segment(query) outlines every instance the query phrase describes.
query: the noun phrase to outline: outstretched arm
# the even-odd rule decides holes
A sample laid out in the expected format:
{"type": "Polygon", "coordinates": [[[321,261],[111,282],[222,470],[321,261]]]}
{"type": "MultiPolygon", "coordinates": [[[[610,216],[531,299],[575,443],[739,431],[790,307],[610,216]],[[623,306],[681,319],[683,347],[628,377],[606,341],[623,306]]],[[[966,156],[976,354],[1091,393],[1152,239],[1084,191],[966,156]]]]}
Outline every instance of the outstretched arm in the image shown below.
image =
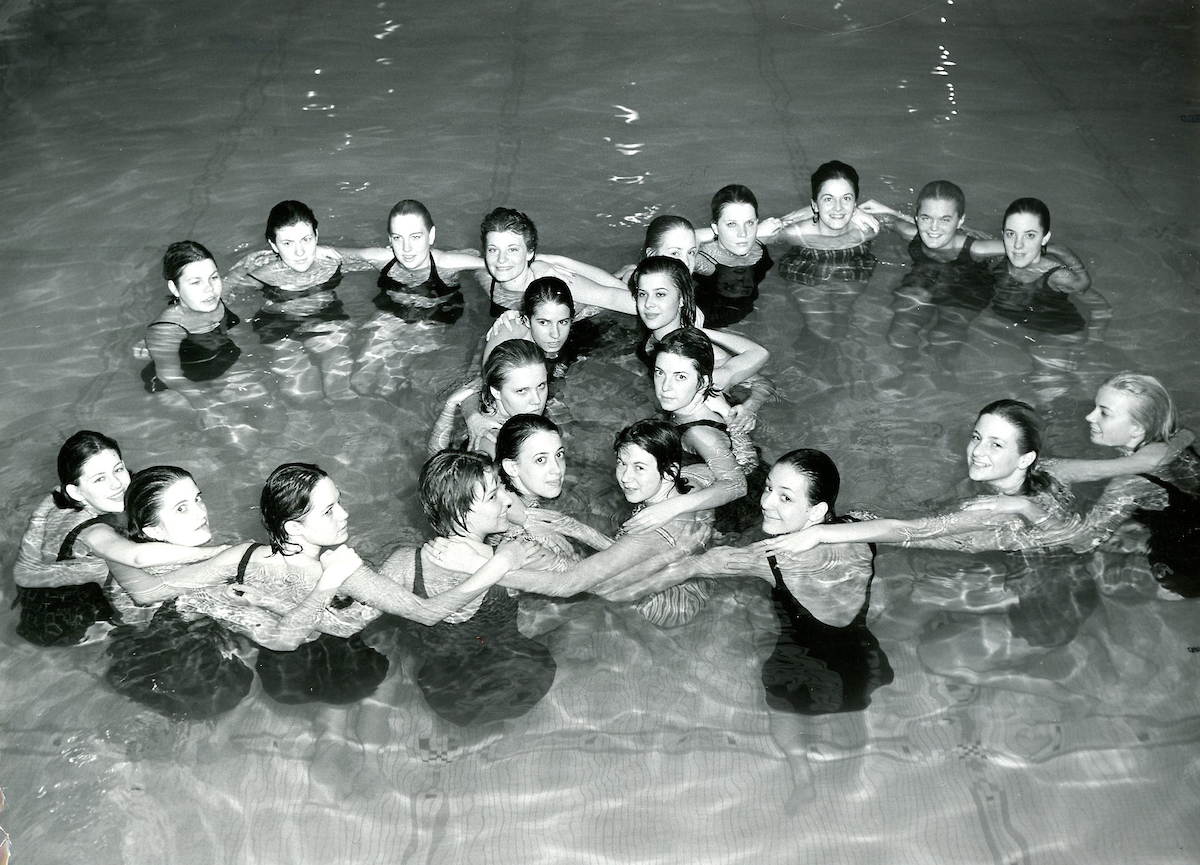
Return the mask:
{"type": "Polygon", "coordinates": [[[760,371],[770,358],[769,352],[756,342],[733,332],[701,328],[713,344],[721,347],[731,355],[714,373],[713,378],[715,387],[719,390],[744,382],[760,371]]]}
{"type": "Polygon", "coordinates": [[[124,538],[108,525],[94,525],[83,531],[79,537],[89,548],[104,559],[137,568],[190,563],[205,560],[227,549],[228,545],[216,546],[189,547],[160,542],[139,543],[124,538]]]}
{"type": "Polygon", "coordinates": [[[177,597],[194,589],[223,584],[235,575],[240,561],[249,544],[241,544],[227,549],[205,561],[181,567],[160,575],[154,575],[142,570],[115,561],[111,563],[111,572],[114,579],[133,599],[135,603],[143,606],[177,597]]]}

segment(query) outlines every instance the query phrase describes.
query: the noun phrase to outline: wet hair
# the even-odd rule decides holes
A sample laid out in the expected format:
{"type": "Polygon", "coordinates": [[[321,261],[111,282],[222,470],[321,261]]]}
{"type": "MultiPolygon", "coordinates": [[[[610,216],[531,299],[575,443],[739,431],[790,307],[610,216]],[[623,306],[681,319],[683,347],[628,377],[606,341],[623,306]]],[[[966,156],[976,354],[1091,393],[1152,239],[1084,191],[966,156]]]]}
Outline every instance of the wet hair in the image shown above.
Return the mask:
{"type": "Polygon", "coordinates": [[[1043,233],[1049,233],[1051,221],[1049,209],[1040,199],[1027,197],[1017,199],[1010,204],[1006,210],[1002,222],[1002,227],[1011,215],[1020,214],[1027,214],[1036,216],[1039,220],[1043,233]]]}
{"type": "Polygon", "coordinates": [[[816,201],[823,185],[830,180],[843,179],[850,184],[857,200],[859,193],[859,175],[853,167],[837,160],[833,160],[820,165],[811,176],[811,184],[812,200],[816,201]]]}
{"type": "Polygon", "coordinates": [[[426,229],[430,230],[435,226],[430,212],[421,202],[410,199],[400,200],[390,211],[387,220],[388,231],[393,219],[398,216],[409,215],[416,215],[420,217],[426,229]]]}
{"type": "Polygon", "coordinates": [[[195,480],[187,470],[174,466],[165,465],[145,468],[134,474],[125,493],[126,528],[125,535],[135,542],[148,542],[153,540],[145,534],[145,529],[159,524],[164,493],[174,484],[184,479],[195,480]]]}
{"type": "Polygon", "coordinates": [[[496,450],[495,464],[502,483],[511,491],[518,492],[514,478],[510,477],[503,466],[504,460],[517,460],[525,443],[535,432],[547,432],[561,436],[561,430],[558,425],[542,415],[526,413],[512,416],[501,427],[496,438],[496,450]]]}
{"type": "Polygon", "coordinates": [[[311,495],[318,482],[330,476],[315,464],[297,463],[288,463],[279,466],[271,473],[263,487],[260,499],[261,521],[268,534],[272,551],[284,555],[293,555],[299,545],[289,540],[285,527],[288,521],[300,519],[308,513],[311,507],[311,495]]]}
{"type": "Polygon", "coordinates": [[[988,404],[977,415],[976,421],[986,415],[992,415],[1000,418],[1010,424],[1017,432],[1015,442],[1019,455],[1035,452],[1035,459],[1026,470],[1026,479],[1022,488],[1022,493],[1037,492],[1047,489],[1050,485],[1050,480],[1038,467],[1038,459],[1041,455],[1043,436],[1043,424],[1039,414],[1031,405],[1021,401],[1009,399],[1001,399],[988,404]]]}
{"type": "Polygon", "coordinates": [[[706,334],[694,327],[682,327],[667,335],[658,343],[655,358],[663,354],[675,354],[690,360],[693,364],[700,379],[708,378],[708,385],[702,387],[702,392],[706,397],[715,393],[712,382],[715,363],[713,346],[706,334]]]}
{"type": "Polygon", "coordinates": [[[511,232],[521,235],[530,253],[536,254],[538,238],[537,230],[531,219],[525,214],[514,209],[499,207],[489,213],[483,220],[480,227],[481,247],[486,250],[487,244],[487,235],[492,232],[511,232]]]}
{"type": "Polygon", "coordinates": [[[613,449],[616,454],[626,445],[636,445],[651,455],[655,460],[656,468],[660,475],[665,475],[671,478],[679,492],[686,491],[686,483],[681,477],[683,450],[681,434],[675,425],[659,419],[645,419],[637,421],[621,430],[615,437],[613,449]]]}
{"type": "Polygon", "coordinates": [[[966,211],[966,201],[964,192],[958,185],[946,180],[936,180],[924,185],[918,194],[916,202],[916,208],[918,212],[922,203],[929,200],[943,200],[952,202],[956,209],[958,216],[962,217],[966,211]]]}
{"type": "Polygon", "coordinates": [[[521,312],[527,321],[533,317],[538,306],[544,303],[554,303],[566,306],[573,319],[575,312],[575,307],[573,297],[569,287],[562,279],[554,276],[545,276],[533,280],[526,289],[522,299],[521,312]]]}
{"type": "Polygon", "coordinates": [[[200,261],[211,260],[215,262],[215,258],[209,250],[199,243],[189,240],[172,243],[167,249],[162,259],[162,275],[165,280],[177,283],[182,272],[188,265],[200,261]]]}
{"type": "Polygon", "coordinates": [[[695,229],[690,221],[677,215],[660,215],[651,221],[647,227],[642,252],[642,258],[657,254],[652,251],[660,248],[666,237],[671,232],[678,229],[685,229],[694,233],[695,229]]]}
{"type": "Polygon", "coordinates": [[[750,204],[754,209],[757,216],[758,203],[754,194],[748,187],[738,184],[730,184],[717,191],[712,198],[710,204],[711,221],[714,223],[718,222],[722,209],[729,204],[750,204]]]}
{"type": "Polygon", "coordinates": [[[69,495],[65,490],[68,485],[77,484],[81,476],[85,465],[92,457],[105,451],[113,451],[121,458],[121,449],[115,440],[101,433],[88,430],[80,430],[68,438],[60,448],[57,458],[57,470],[60,486],[52,492],[54,504],[61,510],[82,510],[85,505],[69,495]]]}
{"type": "Polygon", "coordinates": [[[1124,371],[1112,376],[1101,385],[1136,397],[1130,410],[1134,420],[1146,432],[1142,444],[1169,441],[1176,431],[1176,411],[1172,398],[1159,380],[1152,376],[1124,371]]]}
{"type": "Polygon", "coordinates": [[[483,453],[443,450],[430,458],[421,469],[418,482],[420,504],[434,531],[440,536],[451,537],[464,528],[466,517],[477,499],[476,488],[486,489],[489,474],[497,471],[490,457],[483,453]]]}
{"type": "Polygon", "coordinates": [[[492,389],[499,390],[512,371],[527,367],[544,367],[546,358],[544,351],[530,340],[515,339],[499,343],[483,364],[482,373],[483,384],[480,394],[480,405],[485,411],[492,412],[495,407],[495,399],[492,394],[492,389]]]}
{"type": "Polygon", "coordinates": [[[636,302],[638,288],[642,277],[648,274],[662,274],[667,276],[680,295],[682,302],[680,313],[680,324],[684,327],[693,327],[696,321],[697,309],[695,283],[686,266],[675,258],[662,255],[655,255],[642,258],[629,278],[630,290],[636,302]]]}
{"type": "Polygon", "coordinates": [[[318,227],[318,222],[313,212],[308,206],[301,202],[293,200],[286,200],[280,202],[273,207],[269,213],[266,225],[265,236],[269,243],[274,243],[279,230],[289,226],[304,223],[309,225],[315,233],[318,227]]]}
{"type": "Polygon", "coordinates": [[[806,479],[807,503],[810,507],[822,502],[826,503],[828,509],[824,521],[829,522],[835,517],[834,510],[837,497],[840,490],[840,474],[833,460],[823,451],[805,448],[791,451],[780,457],[775,464],[789,467],[806,479]]]}

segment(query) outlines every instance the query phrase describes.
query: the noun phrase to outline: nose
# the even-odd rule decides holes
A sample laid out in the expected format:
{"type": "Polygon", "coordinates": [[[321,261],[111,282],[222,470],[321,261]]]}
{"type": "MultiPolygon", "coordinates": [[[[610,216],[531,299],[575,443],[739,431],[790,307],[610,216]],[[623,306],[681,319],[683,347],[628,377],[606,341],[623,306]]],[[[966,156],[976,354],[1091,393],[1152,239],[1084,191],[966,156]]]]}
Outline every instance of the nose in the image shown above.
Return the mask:
{"type": "Polygon", "coordinates": [[[552,323],[549,329],[549,332],[551,339],[556,340],[560,337],[560,325],[556,323],[552,323]]]}
{"type": "Polygon", "coordinates": [[[772,503],[773,495],[772,491],[764,491],[760,498],[760,508],[765,509],[772,503]]]}
{"type": "Polygon", "coordinates": [[[1085,420],[1090,423],[1094,423],[1098,418],[1098,409],[1094,409],[1086,415],[1085,420]]]}

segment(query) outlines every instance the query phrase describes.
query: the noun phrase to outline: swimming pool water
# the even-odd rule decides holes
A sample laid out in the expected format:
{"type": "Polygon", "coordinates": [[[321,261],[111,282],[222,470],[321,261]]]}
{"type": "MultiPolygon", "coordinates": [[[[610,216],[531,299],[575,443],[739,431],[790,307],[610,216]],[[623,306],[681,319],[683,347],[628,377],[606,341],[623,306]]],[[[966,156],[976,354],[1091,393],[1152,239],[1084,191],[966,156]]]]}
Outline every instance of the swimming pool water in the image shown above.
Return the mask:
{"type": "MultiPolygon", "coordinates": [[[[478,245],[477,222],[492,206],[515,206],[535,218],[544,248],[612,268],[631,260],[651,216],[674,211],[702,223],[712,191],[730,181],[750,185],[768,214],[805,203],[809,171],[832,157],[857,166],[866,196],[905,206],[925,181],[945,176],[966,188],[969,223],[993,232],[1009,200],[1033,194],[1051,206],[1054,237],[1082,255],[1115,315],[1103,339],[1075,351],[1072,369],[1036,369],[1030,336],[985,312],[951,361],[888,347],[892,295],[908,255],[894,238],[875,243],[882,264],[843,322],[844,341],[816,351],[789,285],[772,274],[742,330],[768,346],[781,400],[765,409],[755,439],[769,459],[798,445],[825,448],[843,470],[842,504],[901,514],[945,494],[959,478],[964,428],[982,403],[1008,396],[1036,401],[1049,415],[1051,453],[1091,456],[1081,421],[1097,381],[1124,367],[1159,375],[1197,425],[1197,140],[1195,13],[1190,3],[865,0],[636,3],[483,2],[182,4],[53,1],[0,4],[4,313],[0,323],[0,529],[6,542],[3,607],[11,600],[10,563],[30,509],[51,485],[56,447],[81,426],[114,434],[134,467],[178,462],[198,476],[221,537],[253,537],[260,481],[283,460],[316,460],[335,476],[350,511],[354,545],[369,558],[426,536],[413,488],[440,394],[459,380],[488,321],[483,294],[468,286],[468,312],[450,331],[415,330],[398,369],[409,383],[388,398],[286,403],[256,411],[257,440],[237,449],[173,399],[145,394],[131,349],[164,299],[157,265],[167,243],[189,236],[212,248],[224,267],[260,243],[265,213],[276,200],[295,197],[315,207],[325,243],[382,243],[384,215],[398,198],[417,197],[432,208],[442,249],[478,245]]],[[[1002,602],[1005,560],[891,550],[880,553],[870,621],[896,673],[865,712],[803,719],[811,782],[801,807],[788,811],[792,776],[771,731],[757,672],[771,647],[773,617],[760,586],[730,582],[690,626],[661,632],[624,607],[591,600],[562,605],[548,641],[559,666],[554,688],[530,714],[497,730],[455,729],[432,715],[413,686],[410,647],[401,635],[376,635],[394,670],[373,698],[349,707],[279,706],[258,693],[213,723],[170,723],[105,690],[103,645],[37,650],[14,635],[15,614],[0,620],[0,784],[17,863],[581,862],[1185,863],[1200,857],[1196,760],[1200,628],[1194,603],[1167,604],[1111,566],[1091,609],[1063,615],[1079,632],[1066,646],[1038,651],[1014,636],[1002,602]]],[[[556,417],[569,429],[569,502],[603,524],[620,510],[610,475],[610,435],[623,423],[652,413],[652,395],[634,360],[604,351],[571,370],[556,417]]],[[[338,289],[355,323],[371,317],[374,277],[350,274],[338,289]]],[[[230,305],[244,314],[256,309],[251,295],[235,293],[230,305]]]]}

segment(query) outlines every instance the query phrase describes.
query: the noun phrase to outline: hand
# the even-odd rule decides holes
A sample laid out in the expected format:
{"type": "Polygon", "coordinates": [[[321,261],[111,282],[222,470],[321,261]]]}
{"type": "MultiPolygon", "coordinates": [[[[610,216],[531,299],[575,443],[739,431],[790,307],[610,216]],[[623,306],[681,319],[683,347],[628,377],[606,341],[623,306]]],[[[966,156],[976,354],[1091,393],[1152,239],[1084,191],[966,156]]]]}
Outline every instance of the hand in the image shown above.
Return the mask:
{"type": "Polygon", "coordinates": [[[786,214],[779,219],[784,227],[812,221],[814,215],[811,205],[806,205],[786,214]]]}
{"type": "Polygon", "coordinates": [[[524,567],[532,560],[536,558],[541,546],[531,540],[522,538],[504,540],[496,549],[493,560],[500,559],[505,562],[506,570],[514,570],[524,567]]]}
{"type": "Polygon", "coordinates": [[[315,249],[315,257],[327,260],[340,262],[343,260],[340,252],[336,248],[319,245],[315,249]]]}
{"type": "Polygon", "coordinates": [[[628,264],[613,272],[614,277],[622,281],[627,281],[636,268],[636,265],[628,264]]]}
{"type": "Polygon", "coordinates": [[[760,221],[757,230],[757,239],[764,241],[770,241],[783,227],[783,220],[778,217],[769,217],[760,221]]]}
{"type": "Polygon", "coordinates": [[[473,573],[489,561],[490,557],[481,553],[468,544],[459,539],[445,538],[436,538],[425,545],[424,550],[432,563],[446,570],[464,573],[473,573]]]}
{"type": "Polygon", "coordinates": [[[466,426],[468,434],[468,447],[472,450],[486,450],[484,442],[493,438],[502,425],[496,418],[477,412],[473,412],[465,417],[466,426]]]}
{"type": "Polygon", "coordinates": [[[294,605],[256,587],[242,584],[232,584],[224,587],[222,593],[225,599],[234,604],[245,606],[252,606],[262,608],[281,616],[291,612],[294,605]]]}
{"type": "Polygon", "coordinates": [[[711,540],[712,534],[711,520],[694,519],[688,522],[685,526],[675,533],[677,547],[696,551],[700,551],[711,540]]]}
{"type": "Polygon", "coordinates": [[[674,502],[668,500],[648,505],[623,524],[625,531],[632,533],[651,531],[664,525],[677,515],[674,502]]]}
{"type": "Polygon", "coordinates": [[[316,586],[321,590],[338,589],[355,570],[362,566],[363,562],[356,552],[350,546],[343,545],[331,550],[327,550],[321,554],[320,559],[323,569],[322,575],[316,586]]]}
{"type": "Polygon", "coordinates": [[[987,240],[994,239],[994,236],[988,232],[964,225],[958,229],[968,236],[977,239],[987,240]]]}
{"type": "Polygon", "coordinates": [[[888,216],[896,218],[903,218],[902,214],[890,207],[872,199],[857,204],[857,210],[876,217],[883,216],[888,216]]]}
{"type": "Polygon", "coordinates": [[[807,529],[770,538],[762,543],[768,553],[772,555],[789,554],[797,554],[809,551],[819,545],[821,541],[819,526],[814,526],[807,529]]]}
{"type": "Polygon", "coordinates": [[[993,514],[997,516],[1015,514],[1022,516],[1032,523],[1045,516],[1044,511],[1027,497],[998,495],[999,496],[980,496],[965,502],[960,509],[967,511],[978,512],[984,515],[993,514]]]}
{"type": "Polygon", "coordinates": [[[856,207],[855,211],[851,213],[850,223],[860,230],[862,233],[872,235],[878,234],[880,230],[880,222],[870,214],[856,207]]]}
{"type": "Polygon", "coordinates": [[[749,433],[755,429],[757,422],[757,412],[745,404],[739,404],[732,407],[726,417],[727,430],[730,434],[741,433],[749,433]]]}

